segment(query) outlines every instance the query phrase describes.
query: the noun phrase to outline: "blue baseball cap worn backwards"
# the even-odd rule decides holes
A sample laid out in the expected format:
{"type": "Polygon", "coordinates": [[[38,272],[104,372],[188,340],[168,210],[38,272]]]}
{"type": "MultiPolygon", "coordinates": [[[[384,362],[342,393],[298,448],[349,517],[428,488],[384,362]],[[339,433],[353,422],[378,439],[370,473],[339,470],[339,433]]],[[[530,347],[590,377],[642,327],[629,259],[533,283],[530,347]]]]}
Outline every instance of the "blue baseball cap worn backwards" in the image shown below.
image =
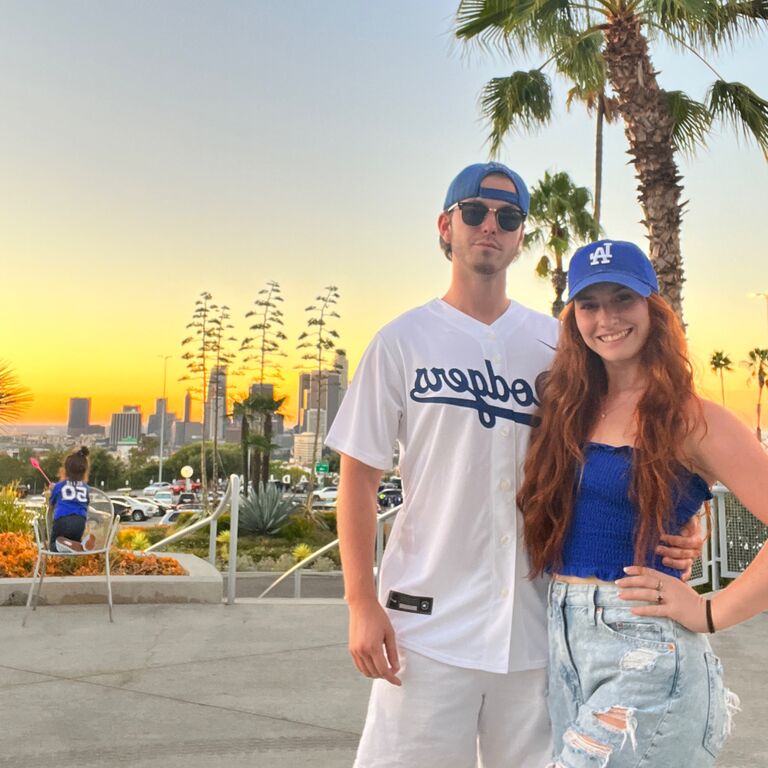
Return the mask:
{"type": "Polygon", "coordinates": [[[589,244],[577,250],[571,259],[568,271],[568,302],[572,301],[578,293],[588,287],[598,283],[615,283],[629,288],[644,297],[658,292],[658,281],[651,262],[642,250],[631,242],[604,239],[589,244]]]}
{"type": "Polygon", "coordinates": [[[482,197],[500,200],[518,206],[527,216],[529,208],[530,196],[524,181],[519,175],[503,164],[497,162],[476,163],[463,169],[454,179],[448,189],[444,204],[443,211],[447,210],[457,203],[472,198],[482,197]],[[509,179],[518,191],[514,192],[481,186],[483,179],[491,174],[500,174],[509,179]]]}

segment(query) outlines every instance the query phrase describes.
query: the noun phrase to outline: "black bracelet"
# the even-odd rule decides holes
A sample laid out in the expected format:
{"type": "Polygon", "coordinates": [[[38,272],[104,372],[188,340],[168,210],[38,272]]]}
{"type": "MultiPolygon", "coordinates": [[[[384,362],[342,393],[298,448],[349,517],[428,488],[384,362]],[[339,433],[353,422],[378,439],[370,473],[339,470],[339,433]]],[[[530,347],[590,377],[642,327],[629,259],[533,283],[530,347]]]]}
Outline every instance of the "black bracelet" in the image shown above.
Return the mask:
{"type": "Polygon", "coordinates": [[[711,600],[707,599],[706,601],[706,618],[708,630],[709,634],[714,634],[716,630],[713,622],[711,604],[711,600]]]}

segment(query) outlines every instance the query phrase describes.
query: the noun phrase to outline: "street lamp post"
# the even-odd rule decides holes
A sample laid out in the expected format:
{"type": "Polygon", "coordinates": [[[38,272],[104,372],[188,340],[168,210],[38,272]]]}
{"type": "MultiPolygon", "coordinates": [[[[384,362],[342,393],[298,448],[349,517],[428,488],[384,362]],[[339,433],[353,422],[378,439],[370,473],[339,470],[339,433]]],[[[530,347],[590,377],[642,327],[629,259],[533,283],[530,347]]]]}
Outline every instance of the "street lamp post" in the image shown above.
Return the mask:
{"type": "Polygon", "coordinates": [[[758,292],[748,293],[749,297],[758,298],[763,298],[766,302],[766,316],[768,321],[768,291],[763,292],[758,292]]]}
{"type": "Polygon", "coordinates": [[[158,355],[164,360],[164,371],[163,382],[161,419],[159,449],[159,466],[158,481],[162,483],[163,467],[164,445],[165,420],[165,416],[167,408],[166,397],[167,366],[167,362],[171,355],[158,355]]]}

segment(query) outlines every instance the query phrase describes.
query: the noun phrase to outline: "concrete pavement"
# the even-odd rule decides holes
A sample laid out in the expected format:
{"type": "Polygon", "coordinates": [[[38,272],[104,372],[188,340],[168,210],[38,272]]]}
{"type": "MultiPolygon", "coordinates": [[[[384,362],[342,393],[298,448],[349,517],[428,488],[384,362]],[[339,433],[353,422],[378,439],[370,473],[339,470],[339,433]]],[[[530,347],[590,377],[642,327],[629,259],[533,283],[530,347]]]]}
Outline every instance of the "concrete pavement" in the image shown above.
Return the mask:
{"type": "MultiPolygon", "coordinates": [[[[108,623],[106,605],[41,606],[21,628],[22,608],[7,607],[0,610],[0,719],[4,734],[0,768],[92,768],[110,766],[141,768],[300,768],[348,768],[363,722],[369,684],[356,673],[346,653],[346,608],[338,600],[244,600],[235,605],[116,605],[114,625],[108,623]]],[[[740,627],[713,636],[713,644],[725,663],[728,683],[742,698],[743,711],[737,716],[734,733],[718,765],[722,768],[751,768],[768,765],[768,613],[740,627]]]]}

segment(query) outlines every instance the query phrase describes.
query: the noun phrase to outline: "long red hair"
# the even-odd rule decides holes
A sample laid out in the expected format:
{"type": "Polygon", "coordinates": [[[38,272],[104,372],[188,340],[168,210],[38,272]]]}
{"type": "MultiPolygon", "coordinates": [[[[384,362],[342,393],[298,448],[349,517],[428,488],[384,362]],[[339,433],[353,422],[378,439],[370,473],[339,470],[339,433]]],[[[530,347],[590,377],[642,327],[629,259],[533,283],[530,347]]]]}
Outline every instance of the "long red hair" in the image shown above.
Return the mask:
{"type": "MultiPolygon", "coordinates": [[[[578,475],[584,461],[583,446],[593,431],[599,415],[599,406],[607,391],[607,375],[601,358],[586,346],[577,328],[573,304],[568,304],[561,314],[562,331],[551,370],[542,377],[540,423],[533,431],[524,467],[524,481],[517,498],[523,514],[525,543],[530,557],[532,576],[562,567],[562,550],[571,519],[578,475]]],[[[647,297],[650,321],[649,336],[641,352],[647,384],[635,411],[635,438],[630,495],[639,513],[635,533],[635,563],[647,564],[661,534],[669,528],[678,487],[684,441],[698,421],[690,406],[698,403],[684,334],[677,316],[657,294],[647,297]]]]}

